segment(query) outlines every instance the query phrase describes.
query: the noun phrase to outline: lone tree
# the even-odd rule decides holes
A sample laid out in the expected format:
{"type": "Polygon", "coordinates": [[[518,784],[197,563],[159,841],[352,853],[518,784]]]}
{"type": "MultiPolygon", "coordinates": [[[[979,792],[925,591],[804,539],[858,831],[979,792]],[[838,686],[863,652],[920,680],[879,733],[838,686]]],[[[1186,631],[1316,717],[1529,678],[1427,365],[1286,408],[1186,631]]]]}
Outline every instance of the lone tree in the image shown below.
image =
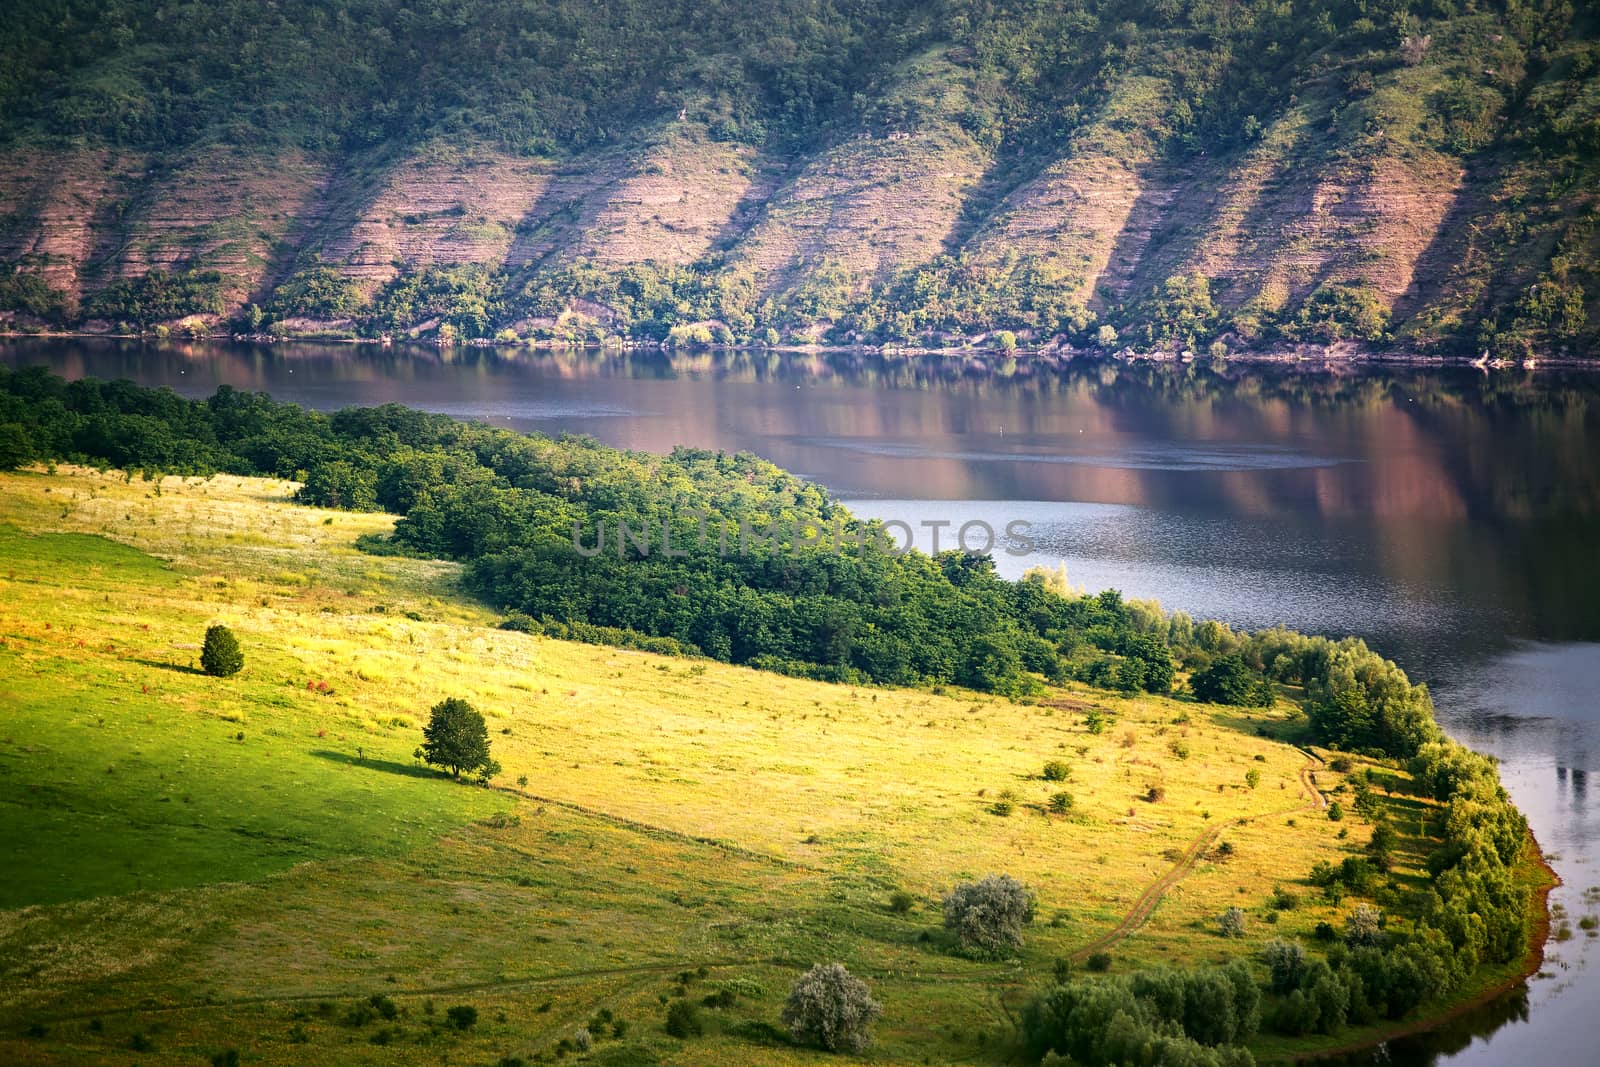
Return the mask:
{"type": "Polygon", "coordinates": [[[485,779],[500,769],[499,765],[491,758],[487,728],[483,717],[469,702],[456,698],[447,698],[432,707],[428,725],[423,728],[424,741],[421,752],[427,763],[447,768],[458,780],[463,772],[479,771],[485,779]]]}
{"type": "Polygon", "coordinates": [[[201,665],[206,674],[216,677],[227,677],[240,672],[245,662],[238,641],[227,627],[222,625],[213,625],[206,630],[200,659],[201,665]]]}
{"type": "Polygon", "coordinates": [[[867,985],[850,974],[842,964],[816,964],[794,984],[782,1013],[782,1020],[798,1043],[818,1045],[829,1051],[857,1054],[864,1052],[872,1043],[871,1026],[882,1013],[881,1005],[872,999],[867,985]]]}
{"type": "Polygon", "coordinates": [[[996,957],[1023,944],[1022,928],[1034,918],[1034,901],[1032,893],[1020,882],[1005,874],[992,874],[979,881],[958,885],[943,900],[944,926],[956,933],[965,949],[996,957]]]}

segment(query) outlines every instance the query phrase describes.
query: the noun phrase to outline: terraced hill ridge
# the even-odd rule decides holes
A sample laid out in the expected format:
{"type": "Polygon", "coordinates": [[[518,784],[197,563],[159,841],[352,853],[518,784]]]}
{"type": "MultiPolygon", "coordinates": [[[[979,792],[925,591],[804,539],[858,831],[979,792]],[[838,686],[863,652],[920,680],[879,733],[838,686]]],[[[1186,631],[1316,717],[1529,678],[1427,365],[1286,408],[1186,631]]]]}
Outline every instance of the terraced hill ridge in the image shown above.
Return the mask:
{"type": "Polygon", "coordinates": [[[1327,5],[1099,0],[1041,10],[1022,2],[848,5],[814,0],[655,5],[473,0],[458,5],[288,0],[265,14],[228,2],[173,15],[163,4],[122,0],[90,24],[71,0],[50,0],[9,16],[0,47],[0,311],[14,328],[217,329],[274,334],[423,335],[459,338],[961,344],[977,341],[1199,351],[1338,342],[1517,357],[1588,354],[1600,332],[1600,48],[1592,9],[1544,0],[1466,5],[1363,0],[1327,5]]]}

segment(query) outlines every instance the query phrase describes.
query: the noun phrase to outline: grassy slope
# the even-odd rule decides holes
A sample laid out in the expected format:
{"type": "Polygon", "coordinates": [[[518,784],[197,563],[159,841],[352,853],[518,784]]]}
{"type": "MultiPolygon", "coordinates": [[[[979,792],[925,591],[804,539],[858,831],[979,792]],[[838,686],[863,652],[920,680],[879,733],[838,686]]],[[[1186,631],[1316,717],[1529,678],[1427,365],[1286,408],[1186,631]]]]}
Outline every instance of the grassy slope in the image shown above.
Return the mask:
{"type": "MultiPolygon", "coordinates": [[[[796,969],[834,958],[869,978],[886,1008],[875,1061],[1003,1060],[1008,1011],[1063,958],[1109,945],[1120,967],[1220,959],[1338,916],[1319,899],[1266,922],[1270,890],[1366,840],[1360,821],[1327,822],[1305,784],[1337,792],[1338,776],[1257,731],[1293,731],[1291,707],[1247,716],[1170,700],[1067,691],[1051,706],[1019,707],[981,695],[853,688],[496,631],[489,613],[451,594],[448,564],[360,556],[350,542],[393,519],[291,506],[286,483],[228,478],[151,483],[74,470],[0,476],[0,707],[0,800],[5,806],[0,924],[0,1058],[10,1062],[190,1062],[232,1045],[260,1063],[483,1062],[548,1050],[605,1006],[632,1024],[626,1040],[602,1042],[601,1052],[639,1045],[670,1063],[790,1063],[813,1055],[734,1033],[742,1022],[773,1023],[796,969]],[[957,878],[1007,870],[1038,890],[1041,914],[1018,961],[982,964],[954,955],[938,927],[938,895],[957,878]],[[504,772],[495,791],[458,786],[418,769],[411,756],[427,706],[452,693],[485,709],[504,772]],[[684,1046],[661,1033],[662,1003],[679,972],[704,967],[692,997],[742,977],[766,991],[712,1012],[708,1037],[684,1046]],[[224,682],[189,672],[205,625],[220,620],[235,628],[248,654],[244,673],[224,682]],[[1071,762],[1076,818],[1045,817],[1041,803],[1060,787],[1036,777],[1047,758],[1071,762]],[[357,997],[392,994],[403,1016],[357,1028],[338,1021],[357,997]],[[483,1019],[467,1036],[437,1032],[427,1009],[473,1003],[483,1019]],[[1214,934],[1214,916],[1236,903],[1252,914],[1247,942],[1229,945],[1214,934]],[[1097,705],[1116,719],[1104,735],[1090,735],[1082,714],[1097,705]],[[884,902],[899,887],[918,899],[910,915],[891,915],[884,902]],[[1009,819],[989,812],[1003,790],[1017,794],[1009,819]],[[1160,804],[1138,799],[1154,783],[1167,789],[1160,804]]],[[[1415,882],[1423,843],[1409,841],[1401,878],[1415,882]]]]}

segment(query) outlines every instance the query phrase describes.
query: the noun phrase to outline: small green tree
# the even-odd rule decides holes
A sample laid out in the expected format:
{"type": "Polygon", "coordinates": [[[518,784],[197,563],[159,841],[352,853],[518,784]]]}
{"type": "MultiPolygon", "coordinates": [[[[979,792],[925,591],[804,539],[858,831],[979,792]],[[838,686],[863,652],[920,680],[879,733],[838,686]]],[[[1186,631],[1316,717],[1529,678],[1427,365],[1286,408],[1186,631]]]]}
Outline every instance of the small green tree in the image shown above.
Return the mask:
{"type": "Polygon", "coordinates": [[[1243,910],[1238,907],[1229,907],[1219,918],[1219,931],[1222,936],[1229,938],[1239,938],[1245,935],[1245,916],[1243,910]]]}
{"type": "Polygon", "coordinates": [[[483,716],[467,701],[456,698],[447,698],[432,707],[429,722],[423,729],[424,741],[422,748],[423,757],[428,763],[447,768],[458,780],[463,772],[481,771],[486,778],[499,769],[491,757],[487,729],[483,716]]]}
{"type": "Polygon", "coordinates": [[[795,983],[783,1010],[782,1020],[797,1042],[820,1046],[829,1051],[843,1051],[855,1054],[863,1053],[872,1044],[871,1025],[882,1014],[882,1008],[872,997],[866,984],[853,976],[840,963],[815,965],[795,983]]]}
{"type": "Polygon", "coordinates": [[[222,625],[213,625],[207,629],[200,659],[202,668],[206,674],[216,677],[227,677],[239,672],[245,664],[242,651],[237,640],[229,629],[222,625]]]}

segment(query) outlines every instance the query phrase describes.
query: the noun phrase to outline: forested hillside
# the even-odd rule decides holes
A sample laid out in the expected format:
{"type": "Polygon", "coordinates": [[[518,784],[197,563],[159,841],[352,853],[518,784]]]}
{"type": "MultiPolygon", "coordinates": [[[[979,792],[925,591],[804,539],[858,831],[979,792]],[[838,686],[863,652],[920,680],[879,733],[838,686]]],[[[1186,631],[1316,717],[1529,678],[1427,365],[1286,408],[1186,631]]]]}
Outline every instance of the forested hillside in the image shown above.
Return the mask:
{"type": "Polygon", "coordinates": [[[1512,357],[1588,353],[1600,328],[1600,54],[1594,11],[1566,0],[1097,0],[976,2],[461,0],[282,0],[278,3],[43,0],[0,13],[0,312],[16,327],[235,329],[254,333],[569,340],[1030,344],[1210,350],[1344,341],[1512,357]]]}

